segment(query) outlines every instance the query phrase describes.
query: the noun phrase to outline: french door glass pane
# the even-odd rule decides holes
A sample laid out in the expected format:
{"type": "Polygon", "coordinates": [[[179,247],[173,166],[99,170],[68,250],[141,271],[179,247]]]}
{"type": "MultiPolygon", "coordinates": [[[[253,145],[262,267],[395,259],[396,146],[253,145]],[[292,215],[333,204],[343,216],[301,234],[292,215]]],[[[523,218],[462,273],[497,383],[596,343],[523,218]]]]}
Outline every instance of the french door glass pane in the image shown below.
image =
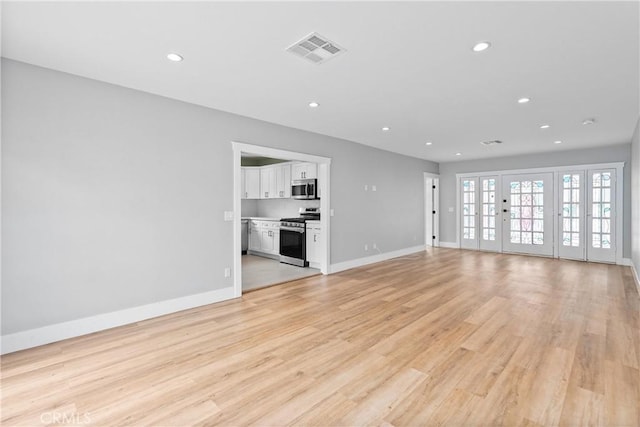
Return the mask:
{"type": "Polygon", "coordinates": [[[563,184],[562,217],[563,215],[562,228],[562,246],[580,247],[580,218],[579,214],[580,192],[580,174],[564,174],[562,178],[563,184]]]}
{"type": "Polygon", "coordinates": [[[593,248],[610,249],[611,245],[611,176],[611,172],[598,172],[593,174],[592,181],[592,240],[591,244],[593,248]]]}
{"type": "Polygon", "coordinates": [[[511,181],[510,185],[511,199],[511,222],[510,243],[521,244],[543,245],[545,240],[543,219],[544,207],[544,182],[541,180],[523,180],[519,181],[511,181]]]}
{"type": "Polygon", "coordinates": [[[475,239],[476,232],[475,225],[475,180],[463,180],[463,239],[475,239]]]}
{"type": "Polygon", "coordinates": [[[496,206],[496,178],[484,178],[482,181],[482,202],[483,228],[482,239],[486,241],[495,241],[496,237],[496,226],[495,222],[496,206]]]}

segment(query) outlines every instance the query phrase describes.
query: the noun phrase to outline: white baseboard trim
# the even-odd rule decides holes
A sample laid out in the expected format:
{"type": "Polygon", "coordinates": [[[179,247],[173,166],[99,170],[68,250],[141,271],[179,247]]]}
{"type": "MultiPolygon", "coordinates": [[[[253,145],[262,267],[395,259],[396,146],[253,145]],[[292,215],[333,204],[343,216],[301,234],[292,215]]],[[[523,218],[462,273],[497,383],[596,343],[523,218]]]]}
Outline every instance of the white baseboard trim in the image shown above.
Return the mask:
{"type": "Polygon", "coordinates": [[[632,260],[629,258],[622,258],[620,263],[618,263],[619,265],[628,266],[632,266],[632,260]]]}
{"type": "Polygon", "coordinates": [[[0,354],[5,354],[50,343],[128,324],[188,309],[235,298],[233,286],[221,289],[158,302],[74,320],[19,332],[2,336],[0,344],[0,354]]]}
{"type": "Polygon", "coordinates": [[[330,274],[379,262],[415,253],[425,251],[425,245],[419,245],[421,246],[416,246],[389,252],[383,253],[334,264],[330,264],[330,274]]]}
{"type": "Polygon", "coordinates": [[[439,243],[439,247],[446,248],[459,249],[459,244],[455,242],[448,242],[440,241],[439,243]]]}

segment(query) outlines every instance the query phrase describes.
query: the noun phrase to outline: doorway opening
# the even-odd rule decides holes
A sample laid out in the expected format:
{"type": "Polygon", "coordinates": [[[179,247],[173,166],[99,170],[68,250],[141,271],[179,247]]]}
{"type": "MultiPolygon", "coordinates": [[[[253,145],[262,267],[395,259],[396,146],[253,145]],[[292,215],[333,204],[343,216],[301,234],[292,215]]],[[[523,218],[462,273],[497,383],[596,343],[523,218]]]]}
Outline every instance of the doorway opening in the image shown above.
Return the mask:
{"type": "Polygon", "coordinates": [[[320,273],[328,275],[330,262],[329,230],[330,226],[330,158],[236,142],[232,142],[234,171],[233,252],[234,265],[233,272],[234,296],[239,297],[243,292],[320,273]]]}

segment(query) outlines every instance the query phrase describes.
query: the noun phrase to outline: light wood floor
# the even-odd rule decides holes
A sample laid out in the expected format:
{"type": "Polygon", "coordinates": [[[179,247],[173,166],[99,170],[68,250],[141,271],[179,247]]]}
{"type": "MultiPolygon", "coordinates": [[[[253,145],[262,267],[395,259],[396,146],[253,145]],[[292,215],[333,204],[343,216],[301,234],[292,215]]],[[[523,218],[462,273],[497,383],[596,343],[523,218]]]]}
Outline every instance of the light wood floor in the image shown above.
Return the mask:
{"type": "Polygon", "coordinates": [[[2,425],[41,425],[41,414],[61,413],[86,415],[93,425],[390,425],[518,425],[633,426],[640,424],[640,345],[639,300],[629,269],[624,267],[445,249],[435,250],[329,276],[317,276],[249,293],[241,299],[199,308],[2,357],[2,425]]]}
{"type": "Polygon", "coordinates": [[[315,275],[320,274],[320,270],[308,267],[305,268],[278,262],[280,261],[269,258],[252,255],[242,255],[242,290],[245,291],[257,289],[281,283],[315,275]]]}

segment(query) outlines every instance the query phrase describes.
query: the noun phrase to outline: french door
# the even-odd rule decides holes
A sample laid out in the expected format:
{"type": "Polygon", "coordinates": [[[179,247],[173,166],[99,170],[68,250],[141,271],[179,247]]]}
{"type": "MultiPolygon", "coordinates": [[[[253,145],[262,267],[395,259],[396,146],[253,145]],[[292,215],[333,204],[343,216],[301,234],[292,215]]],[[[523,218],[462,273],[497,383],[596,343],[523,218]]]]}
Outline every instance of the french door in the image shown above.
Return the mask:
{"type": "Polygon", "coordinates": [[[558,216],[559,246],[558,257],[567,259],[584,260],[586,255],[586,241],[585,237],[586,229],[586,212],[585,208],[586,192],[585,171],[566,171],[559,174],[558,192],[560,199],[558,216]]]}
{"type": "Polygon", "coordinates": [[[616,173],[615,169],[603,169],[601,170],[592,170],[588,171],[588,178],[589,194],[587,216],[587,233],[589,237],[587,240],[587,260],[601,262],[616,262],[616,234],[615,213],[616,209],[615,202],[616,173]]]}
{"type": "Polygon", "coordinates": [[[508,252],[553,256],[553,173],[548,173],[531,174],[503,175],[503,251],[508,252]]]}
{"type": "Polygon", "coordinates": [[[616,262],[616,232],[615,216],[616,173],[615,169],[601,169],[584,171],[569,171],[560,173],[559,192],[560,197],[559,228],[560,237],[559,252],[558,257],[562,258],[602,262],[616,262]]]}
{"type": "Polygon", "coordinates": [[[481,176],[464,176],[460,178],[460,248],[500,252],[508,252],[548,256],[570,259],[615,263],[620,253],[616,236],[621,237],[615,220],[620,220],[616,201],[620,196],[615,177],[621,172],[617,168],[585,169],[578,168],[551,172],[485,175],[481,176]]]}
{"type": "Polygon", "coordinates": [[[463,178],[462,183],[461,199],[462,213],[462,232],[461,247],[468,249],[478,249],[490,251],[501,251],[501,243],[502,228],[500,222],[500,211],[498,202],[500,189],[500,184],[498,176],[482,176],[484,177],[463,178]]]}

